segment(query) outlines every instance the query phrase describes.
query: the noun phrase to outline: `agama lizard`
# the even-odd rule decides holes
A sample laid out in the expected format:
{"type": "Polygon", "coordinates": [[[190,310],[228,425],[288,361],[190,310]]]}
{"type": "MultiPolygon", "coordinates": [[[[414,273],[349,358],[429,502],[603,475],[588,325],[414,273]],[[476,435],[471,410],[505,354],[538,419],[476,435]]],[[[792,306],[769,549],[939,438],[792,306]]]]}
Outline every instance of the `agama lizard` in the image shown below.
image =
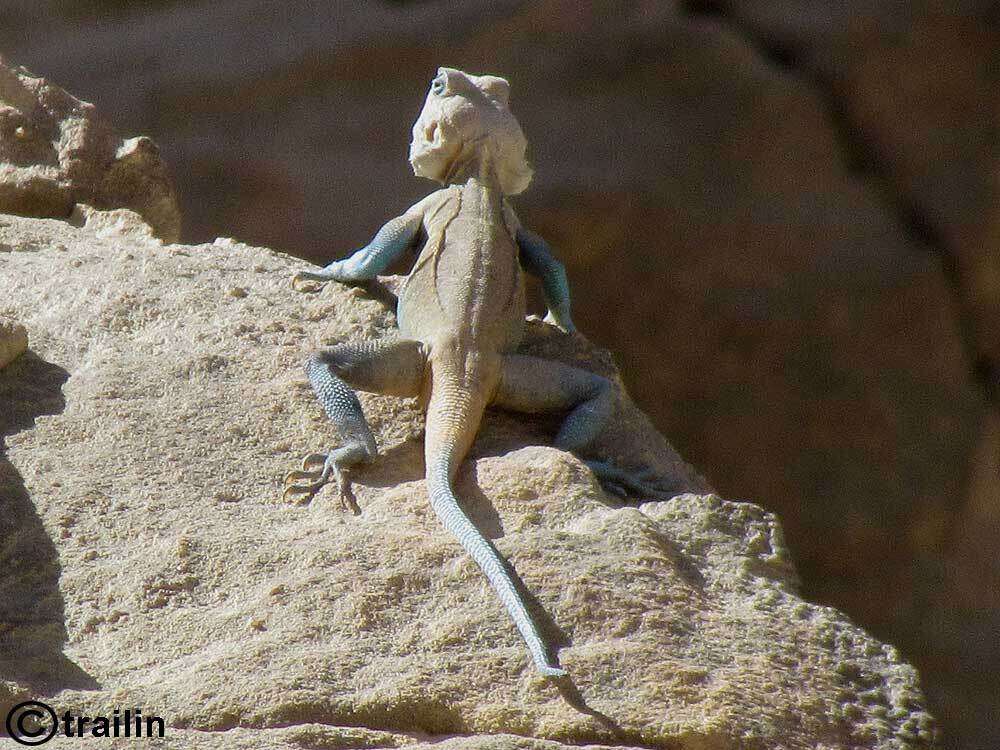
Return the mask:
{"type": "MultiPolygon", "coordinates": [[[[613,411],[613,387],[606,378],[579,368],[515,353],[523,332],[525,316],[524,269],[540,278],[550,321],[566,332],[573,332],[566,272],[541,238],[523,228],[504,197],[522,192],[532,179],[523,132],[508,107],[509,83],[501,78],[440,67],[413,130],[410,159],[414,173],[446,185],[384,225],[369,244],[346,259],[331,263],[319,272],[301,272],[292,280],[359,282],[372,279],[415,242],[422,228],[427,239],[399,294],[397,313],[399,336],[373,342],[344,343],[314,354],[306,363],[306,373],[324,409],[344,437],[344,444],[328,453],[306,456],[301,470],[286,475],[286,494],[309,498],[333,478],[344,500],[348,492],[345,471],[377,457],[377,445],[353,388],[385,394],[421,398],[426,411],[425,450],[426,480],[431,503],[438,516],[482,569],[520,631],[539,671],[546,676],[562,676],[497,550],[471,522],[454,494],[452,482],[475,437],[488,404],[523,412],[570,410],[555,439],[556,447],[578,452],[596,437],[613,411]]],[[[648,496],[662,496],[656,487],[606,462],[586,461],[600,480],[621,491],[624,487],[648,496]]]]}

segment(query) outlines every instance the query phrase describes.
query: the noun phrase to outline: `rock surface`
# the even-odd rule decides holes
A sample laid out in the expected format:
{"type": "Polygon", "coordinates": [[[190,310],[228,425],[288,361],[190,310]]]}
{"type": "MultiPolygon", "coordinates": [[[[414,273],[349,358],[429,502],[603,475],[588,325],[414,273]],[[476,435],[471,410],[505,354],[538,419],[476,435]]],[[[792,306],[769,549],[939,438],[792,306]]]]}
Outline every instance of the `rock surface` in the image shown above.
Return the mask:
{"type": "Polygon", "coordinates": [[[737,25],[749,29],[765,46],[789,59],[801,60],[801,68],[825,86],[838,103],[845,133],[873,171],[879,171],[902,214],[911,216],[915,230],[950,261],[972,344],[993,387],[1000,389],[1000,201],[1000,152],[996,139],[996,122],[1000,112],[1000,30],[997,4],[980,0],[907,3],[870,3],[862,15],[850,2],[832,5],[821,0],[780,1],[726,0],[724,4],[737,25]],[[803,14],[813,22],[801,23],[803,14]]]}
{"type": "MultiPolygon", "coordinates": [[[[803,602],[775,518],[754,505],[718,500],[623,396],[618,417],[599,448],[624,463],[651,465],[689,492],[666,502],[624,506],[605,494],[579,459],[549,447],[553,422],[491,412],[457,486],[477,522],[508,557],[538,602],[543,622],[566,644],[559,654],[573,681],[559,686],[534,676],[517,635],[480,574],[433,518],[421,479],[420,416],[409,401],[377,396],[362,397],[385,454],[355,479],[361,516],[342,515],[327,494],[305,507],[280,503],[280,477],[301,454],[328,446],[334,438],[303,377],[299,365],[305,351],[330,340],[379,336],[392,321],[380,286],[357,291],[331,283],[315,294],[293,293],[288,278],[302,263],[270,251],[223,240],[200,247],[170,245],[55,221],[0,217],[0,279],[13,293],[0,302],[0,316],[16,311],[30,334],[32,350],[0,372],[7,460],[2,460],[0,560],[0,705],[39,694],[58,707],[95,715],[125,705],[166,717],[173,748],[433,747],[545,749],[573,746],[648,748],[913,748],[933,745],[933,729],[912,668],[833,609],[803,602]]],[[[608,355],[535,320],[526,346],[531,352],[577,362],[615,377],[608,355]]]]}
{"type": "Polygon", "coordinates": [[[141,214],[157,235],[168,241],[179,240],[181,225],[178,204],[168,172],[153,141],[145,136],[122,140],[98,115],[92,104],[78,100],[59,87],[20,68],[13,68],[0,56],[0,211],[30,216],[63,218],[70,215],[76,203],[87,203],[104,209],[129,208],[141,214]]]}

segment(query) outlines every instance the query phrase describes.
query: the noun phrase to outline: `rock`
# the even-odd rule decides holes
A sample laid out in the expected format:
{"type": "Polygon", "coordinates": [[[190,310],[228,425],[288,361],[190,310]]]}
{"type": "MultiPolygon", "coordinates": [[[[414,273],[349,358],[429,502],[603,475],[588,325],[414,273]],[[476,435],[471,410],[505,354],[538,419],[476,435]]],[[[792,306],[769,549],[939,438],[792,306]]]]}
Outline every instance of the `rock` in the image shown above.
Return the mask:
{"type": "Polygon", "coordinates": [[[111,237],[130,236],[139,241],[157,241],[151,228],[137,212],[126,209],[100,210],[83,203],[76,203],[68,219],[69,223],[78,227],[83,227],[101,237],[111,237]]]}
{"type": "Polygon", "coordinates": [[[0,370],[26,351],[28,343],[27,333],[23,325],[10,321],[6,321],[0,318],[0,370]]]}
{"type": "Polygon", "coordinates": [[[0,56],[0,210],[28,216],[49,217],[67,217],[76,203],[86,203],[102,209],[128,208],[140,214],[156,235],[167,241],[177,241],[180,236],[180,212],[170,177],[154,143],[147,136],[122,140],[99,118],[93,105],[79,100],[48,81],[34,76],[23,68],[13,68],[0,56]]]}
{"type": "MultiPolygon", "coordinates": [[[[711,0],[697,4],[715,10],[712,20],[748,42],[778,71],[806,83],[827,102],[844,161],[856,181],[870,183],[872,196],[896,215],[904,242],[893,252],[901,269],[923,256],[941,267],[911,285],[912,298],[894,303],[907,322],[856,296],[850,304],[868,307],[862,327],[882,340],[841,359],[866,386],[856,392],[875,397],[871,411],[857,409],[859,398],[843,411],[843,431],[820,429],[845,448],[862,435],[868,446],[856,445],[807,473],[817,490],[799,511],[782,501],[778,505],[811,591],[897,643],[919,666],[948,742],[963,748],[994,747],[1000,734],[1000,654],[998,650],[1000,569],[995,563],[1000,529],[995,513],[986,511],[1000,494],[1000,475],[995,470],[1000,445],[994,428],[1000,418],[1000,156],[995,132],[1000,103],[1000,31],[996,3],[962,0],[945,3],[830,3],[823,0],[711,0]],[[872,490],[864,506],[819,498],[851,477],[872,490]],[[827,545],[823,507],[838,515],[855,545],[827,545]],[[900,370],[888,360],[902,355],[911,362],[900,370]],[[866,411],[869,417],[851,428],[852,417],[866,411]]],[[[776,450],[757,457],[766,477],[788,476],[771,463],[787,464],[776,450]]],[[[730,486],[718,471],[719,459],[704,459],[692,444],[687,450],[722,487],[730,486]]],[[[877,226],[867,218],[856,225],[879,243],[877,226]]],[[[744,475],[739,486],[766,492],[754,477],[744,475]]],[[[797,361],[818,343],[808,338],[794,355],[797,361]]],[[[845,279],[856,266],[843,264],[835,275],[845,279]]],[[[797,462],[803,459],[802,442],[791,442],[797,462]]],[[[830,203],[840,199],[838,190],[829,192],[830,203]]]]}
{"type": "MultiPolygon", "coordinates": [[[[455,748],[712,747],[920,748],[936,743],[913,668],[838,612],[803,600],[775,517],[752,504],[719,500],[623,395],[616,421],[598,448],[627,464],[649,464],[682,492],[670,501],[626,506],[604,493],[580,459],[550,447],[555,421],[491,412],[458,477],[458,490],[478,525],[497,543],[537,600],[541,622],[557,639],[572,682],[561,685],[536,677],[517,633],[480,573],[432,515],[422,480],[421,417],[410,400],[362,395],[384,455],[354,477],[361,516],[343,514],[328,491],[305,507],[281,503],[281,476],[304,453],[325,448],[336,439],[300,371],[306,351],[338,339],[383,336],[393,320],[382,293],[330,284],[311,294],[292,291],[288,278],[303,264],[278,253],[229,241],[200,246],[163,246],[54,221],[6,217],[6,242],[35,249],[14,254],[5,267],[22,320],[33,332],[37,364],[65,370],[64,407],[8,439],[9,462],[0,501],[16,508],[0,551],[0,625],[23,658],[0,663],[8,694],[41,696],[58,708],[95,716],[129,705],[165,718],[176,748],[451,747],[455,748]],[[7,547],[23,528],[38,536],[30,546],[7,547]]],[[[526,348],[616,377],[608,354],[533,320],[526,348]]],[[[0,379],[33,379],[15,364],[0,379]]]]}
{"type": "Polygon", "coordinates": [[[864,166],[884,180],[900,213],[913,224],[912,229],[948,259],[976,352],[992,369],[996,387],[1000,382],[1000,257],[996,251],[1000,221],[1000,203],[996,200],[1000,162],[993,125],[1000,107],[997,64],[1000,59],[1000,34],[995,7],[975,0],[956,0],[950,3],[868,4],[863,14],[851,3],[831,5],[821,1],[761,3],[750,0],[729,0],[727,13],[773,48],[796,60],[828,89],[842,117],[845,134],[857,151],[868,151],[864,166]]]}

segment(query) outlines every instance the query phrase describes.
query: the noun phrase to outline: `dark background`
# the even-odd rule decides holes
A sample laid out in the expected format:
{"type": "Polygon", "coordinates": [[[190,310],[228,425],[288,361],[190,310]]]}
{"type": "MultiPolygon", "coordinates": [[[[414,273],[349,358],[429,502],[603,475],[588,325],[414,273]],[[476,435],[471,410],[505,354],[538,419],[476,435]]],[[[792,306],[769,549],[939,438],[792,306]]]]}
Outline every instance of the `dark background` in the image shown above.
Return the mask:
{"type": "Polygon", "coordinates": [[[1000,747],[1000,370],[1000,8],[995,1],[749,0],[685,2],[361,2],[0,0],[0,53],[91,102],[123,133],[152,135],[174,173],[183,205],[187,243],[227,236],[325,262],[365,243],[378,227],[434,187],[411,175],[406,159],[409,130],[438,64],[502,75],[512,82],[511,103],[528,137],[537,180],[515,203],[525,224],[547,237],[569,269],[578,328],[614,351],[631,391],[669,439],[726,497],[754,501],[780,514],[808,596],[843,610],[918,666],[949,745],[966,748],[1000,747]]]}

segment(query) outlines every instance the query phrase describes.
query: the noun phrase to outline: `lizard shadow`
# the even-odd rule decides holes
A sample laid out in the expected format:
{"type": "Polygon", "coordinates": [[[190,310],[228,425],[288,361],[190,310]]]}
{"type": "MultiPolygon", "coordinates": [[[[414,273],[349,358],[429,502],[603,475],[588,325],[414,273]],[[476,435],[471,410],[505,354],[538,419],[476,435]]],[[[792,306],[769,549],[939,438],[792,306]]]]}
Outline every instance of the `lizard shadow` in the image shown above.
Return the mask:
{"type": "MultiPolygon", "coordinates": [[[[338,282],[354,290],[354,294],[360,297],[364,297],[381,303],[389,311],[395,313],[398,303],[398,292],[406,276],[399,275],[378,276],[375,279],[349,282],[338,282]]],[[[324,282],[312,281],[298,288],[302,292],[308,294],[318,294],[323,290],[324,282]]]]}
{"type": "MultiPolygon", "coordinates": [[[[68,637],[65,626],[65,608],[59,585],[61,571],[57,550],[36,510],[21,475],[7,457],[6,437],[31,427],[39,416],[60,413],[66,407],[61,388],[69,376],[69,372],[27,351],[0,371],[0,572],[0,678],[42,694],[51,694],[66,688],[93,689],[98,687],[97,681],[63,654],[68,637]]],[[[0,704],[16,698],[0,692],[0,704]]]]}
{"type": "MultiPolygon", "coordinates": [[[[402,483],[424,480],[423,441],[419,436],[414,436],[381,452],[373,465],[353,480],[358,485],[381,488],[398,486],[402,483]]],[[[456,478],[456,493],[462,505],[478,529],[490,540],[504,536],[501,519],[489,499],[480,489],[476,477],[474,460],[464,460],[456,478]]]]}
{"type": "Polygon", "coordinates": [[[364,467],[363,471],[359,471],[353,481],[360,485],[381,488],[393,487],[405,482],[418,481],[424,479],[423,460],[423,441],[418,435],[407,439],[388,448],[381,450],[370,466],[364,467]]]}
{"type": "MultiPolygon", "coordinates": [[[[455,478],[457,495],[475,525],[487,539],[494,540],[504,537],[503,521],[493,502],[480,488],[476,464],[478,458],[502,456],[529,445],[549,445],[565,416],[561,413],[526,415],[490,408],[484,421],[486,440],[478,438],[455,478]]],[[[382,452],[373,466],[355,480],[359,485],[382,488],[423,480],[423,443],[420,435],[415,435],[382,452]]],[[[655,540],[662,552],[671,562],[677,575],[693,590],[702,591],[707,584],[696,555],[692,555],[680,545],[661,534],[657,534],[655,540]]],[[[594,496],[595,501],[613,509],[638,506],[643,500],[633,497],[622,497],[606,490],[594,496]]],[[[531,599],[530,592],[522,591],[526,598],[531,599]]]]}
{"type": "MultiPolygon", "coordinates": [[[[501,456],[529,445],[551,445],[554,437],[566,416],[566,411],[531,415],[491,408],[487,415],[491,432],[489,441],[478,441],[473,451],[474,457],[501,456]]],[[[672,563],[676,572],[692,589],[703,590],[707,583],[701,571],[697,556],[689,553],[680,545],[661,534],[657,534],[655,540],[662,552],[672,563]]],[[[622,496],[602,486],[602,492],[593,496],[595,501],[609,508],[618,509],[640,505],[648,500],[636,495],[622,496]]],[[[690,487],[678,482],[675,490],[676,494],[692,491],[690,487]]],[[[573,453],[579,460],[586,460],[588,456],[573,453]]]]}
{"type": "MultiPolygon", "coordinates": [[[[467,463],[459,473],[457,480],[461,497],[471,519],[491,543],[505,535],[502,519],[490,499],[480,489],[476,465],[473,461],[467,463]]],[[[535,623],[554,652],[572,645],[572,638],[554,619],[525,584],[508,556],[501,554],[504,565],[535,623]]],[[[634,739],[612,717],[589,706],[585,697],[570,674],[553,679],[553,683],[567,704],[578,712],[592,717],[601,724],[618,740],[634,739]]]]}
{"type": "MultiPolygon", "coordinates": [[[[505,536],[502,519],[489,497],[480,488],[477,468],[474,460],[463,464],[456,479],[457,493],[462,499],[462,503],[471,520],[491,544],[505,536]]],[[[531,591],[524,583],[510,558],[501,552],[500,556],[508,573],[538,628],[542,633],[546,642],[556,650],[571,645],[572,640],[566,631],[561,628],[531,591]]],[[[582,695],[577,692],[579,706],[585,706],[582,695]]]]}
{"type": "Polygon", "coordinates": [[[605,727],[617,741],[624,743],[626,742],[638,744],[640,738],[636,737],[636,733],[625,730],[621,725],[608,715],[589,706],[584,696],[570,675],[553,678],[554,684],[562,697],[569,706],[581,713],[592,717],[605,727]]]}

